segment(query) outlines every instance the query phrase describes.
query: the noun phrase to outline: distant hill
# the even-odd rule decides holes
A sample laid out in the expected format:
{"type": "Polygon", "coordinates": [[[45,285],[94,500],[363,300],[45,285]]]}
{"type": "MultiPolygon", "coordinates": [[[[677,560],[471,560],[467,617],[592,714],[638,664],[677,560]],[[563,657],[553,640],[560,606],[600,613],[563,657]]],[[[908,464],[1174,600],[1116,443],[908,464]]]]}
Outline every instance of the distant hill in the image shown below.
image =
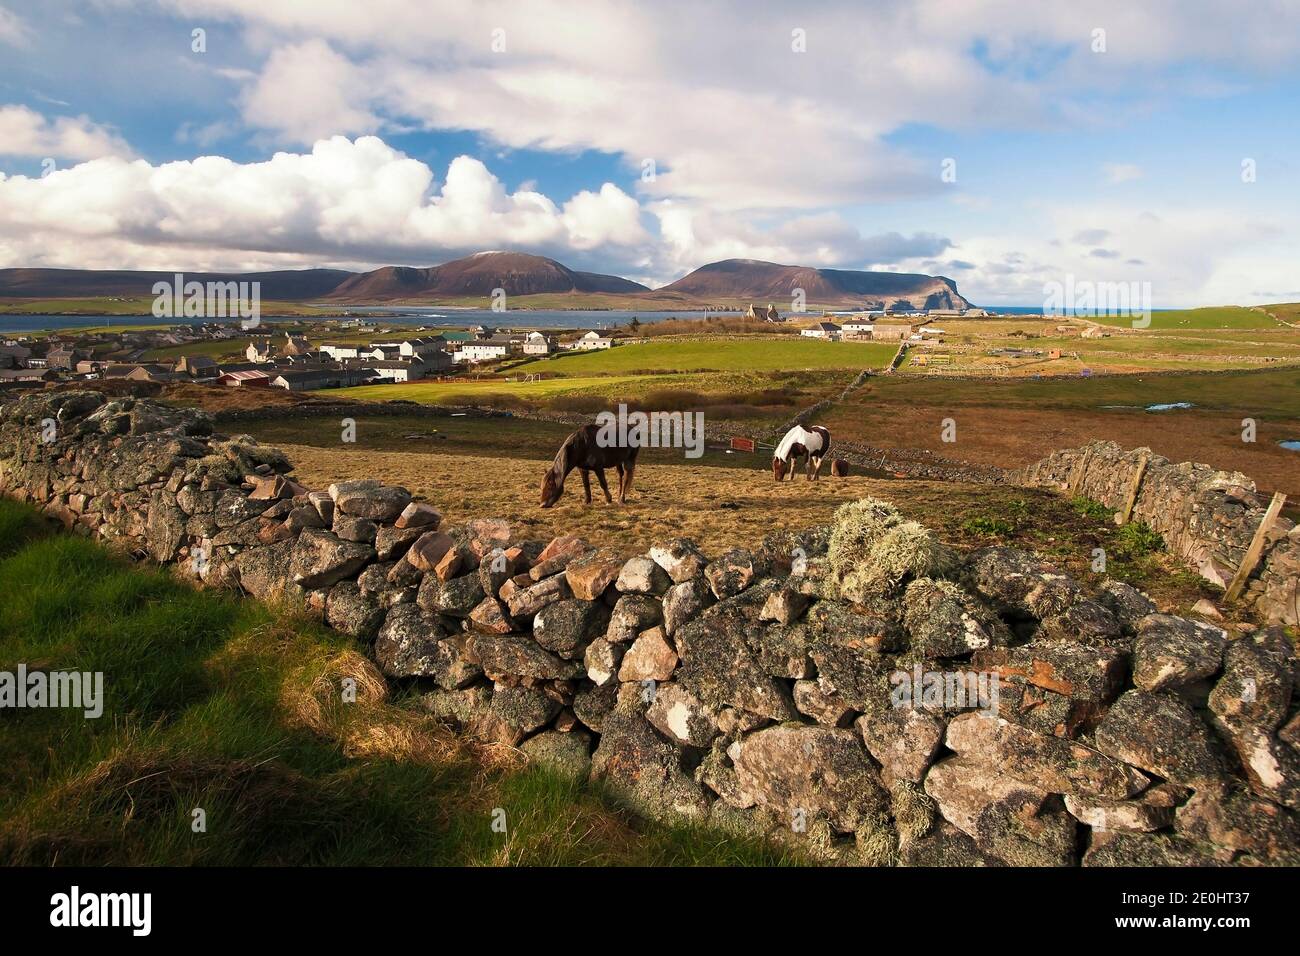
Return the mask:
{"type": "Polygon", "coordinates": [[[788,301],[796,289],[803,289],[807,303],[852,305],[870,308],[927,309],[966,309],[971,305],[957,290],[956,284],[950,278],[916,274],[825,269],[783,265],[758,260],[730,259],[705,265],[657,291],[665,293],[678,293],[696,299],[714,300],[739,298],[760,301],[788,301]]]}
{"type": "Polygon", "coordinates": [[[333,300],[358,303],[421,297],[491,296],[495,289],[502,288],[510,297],[544,293],[603,293],[626,294],[650,291],[644,286],[620,277],[575,271],[552,259],[528,254],[505,252],[483,252],[440,265],[425,268],[409,267],[388,267],[352,276],[338,286],[328,297],[333,300]]]}
{"type": "MultiPolygon", "coordinates": [[[[146,271],[111,271],[35,268],[0,269],[0,297],[31,298],[78,298],[103,296],[152,297],[154,283],[161,281],[172,282],[176,272],[146,271]]],[[[279,271],[237,274],[184,272],[185,281],[213,282],[256,281],[261,283],[260,295],[263,300],[298,301],[318,298],[327,294],[355,274],[344,270],[310,269],[297,271],[279,271]]]]}

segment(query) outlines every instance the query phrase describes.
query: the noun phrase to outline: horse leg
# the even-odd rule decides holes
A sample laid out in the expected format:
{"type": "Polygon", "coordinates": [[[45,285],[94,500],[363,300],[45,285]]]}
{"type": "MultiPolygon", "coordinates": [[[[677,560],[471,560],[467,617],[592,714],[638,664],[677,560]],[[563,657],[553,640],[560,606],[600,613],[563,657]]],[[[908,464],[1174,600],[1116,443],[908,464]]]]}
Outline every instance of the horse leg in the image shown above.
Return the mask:
{"type": "Polygon", "coordinates": [[[631,490],[635,466],[635,461],[628,461],[624,466],[624,473],[620,482],[620,495],[619,500],[620,504],[625,503],[627,495],[631,490]]]}
{"type": "Polygon", "coordinates": [[[585,503],[589,505],[592,501],[591,492],[590,473],[588,469],[584,468],[580,470],[584,489],[585,503]]]}
{"type": "Polygon", "coordinates": [[[812,480],[815,481],[819,480],[819,473],[824,459],[821,457],[814,458],[814,465],[812,469],[812,480]]]}
{"type": "Polygon", "coordinates": [[[610,491],[608,487],[604,468],[596,469],[596,474],[601,488],[608,504],[612,502],[610,491]]]}

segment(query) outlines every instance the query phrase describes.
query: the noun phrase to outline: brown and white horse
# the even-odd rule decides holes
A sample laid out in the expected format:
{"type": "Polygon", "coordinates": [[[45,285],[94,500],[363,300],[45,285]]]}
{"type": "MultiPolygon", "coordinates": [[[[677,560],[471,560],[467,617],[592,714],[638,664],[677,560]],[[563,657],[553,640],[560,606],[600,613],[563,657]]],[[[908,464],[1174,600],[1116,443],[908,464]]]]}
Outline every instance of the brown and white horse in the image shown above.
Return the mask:
{"type": "Polygon", "coordinates": [[[603,472],[610,467],[616,468],[619,477],[618,502],[623,505],[631,488],[639,447],[602,446],[597,440],[598,427],[594,424],[584,426],[568,436],[559,450],[553,464],[544,475],[541,492],[541,506],[548,509],[562,497],[566,476],[575,468],[581,471],[586,504],[591,504],[590,472],[594,470],[608,503],[613,501],[603,472]]]}
{"type": "Polygon", "coordinates": [[[822,426],[803,427],[797,424],[787,432],[775,450],[772,462],[774,481],[782,481],[788,471],[791,481],[794,477],[796,459],[806,458],[806,479],[817,481],[822,462],[830,447],[830,432],[822,426]]]}

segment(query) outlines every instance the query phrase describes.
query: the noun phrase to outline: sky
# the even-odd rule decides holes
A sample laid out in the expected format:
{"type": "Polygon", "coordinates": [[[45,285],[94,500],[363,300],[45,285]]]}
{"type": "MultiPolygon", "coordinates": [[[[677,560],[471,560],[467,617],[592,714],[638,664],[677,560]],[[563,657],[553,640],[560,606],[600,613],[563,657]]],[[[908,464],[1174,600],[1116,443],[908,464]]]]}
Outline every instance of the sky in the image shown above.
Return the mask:
{"type": "Polygon", "coordinates": [[[978,305],[1037,305],[1052,282],[1147,282],[1155,307],[1300,301],[1300,1],[1109,0],[861,0],[787,3],[680,0],[476,0],[0,0],[0,267],[225,270],[434,264],[481,250],[506,249],[550,256],[574,268],[621,275],[657,287],[720,258],[753,258],[795,265],[945,274],[978,305]]]}

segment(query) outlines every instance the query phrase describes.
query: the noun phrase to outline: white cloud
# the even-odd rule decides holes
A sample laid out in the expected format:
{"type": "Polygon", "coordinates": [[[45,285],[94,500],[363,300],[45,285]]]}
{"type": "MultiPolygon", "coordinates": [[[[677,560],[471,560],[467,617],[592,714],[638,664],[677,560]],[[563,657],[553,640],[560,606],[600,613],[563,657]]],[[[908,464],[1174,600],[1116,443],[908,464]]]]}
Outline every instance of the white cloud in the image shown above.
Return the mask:
{"type": "Polygon", "coordinates": [[[1143,174],[1141,167],[1134,164],[1120,163],[1108,163],[1103,165],[1103,170],[1109,183],[1118,184],[1133,181],[1141,178],[1143,174]]]}
{"type": "Polygon", "coordinates": [[[4,7],[0,7],[0,43],[5,43],[15,46],[25,46],[31,41],[31,29],[15,14],[4,7]]]}
{"type": "Polygon", "coordinates": [[[119,136],[107,128],[94,123],[86,117],[57,117],[51,120],[23,105],[0,105],[0,155],[39,158],[49,157],[58,159],[83,160],[106,156],[130,156],[130,148],[119,136]]]}

